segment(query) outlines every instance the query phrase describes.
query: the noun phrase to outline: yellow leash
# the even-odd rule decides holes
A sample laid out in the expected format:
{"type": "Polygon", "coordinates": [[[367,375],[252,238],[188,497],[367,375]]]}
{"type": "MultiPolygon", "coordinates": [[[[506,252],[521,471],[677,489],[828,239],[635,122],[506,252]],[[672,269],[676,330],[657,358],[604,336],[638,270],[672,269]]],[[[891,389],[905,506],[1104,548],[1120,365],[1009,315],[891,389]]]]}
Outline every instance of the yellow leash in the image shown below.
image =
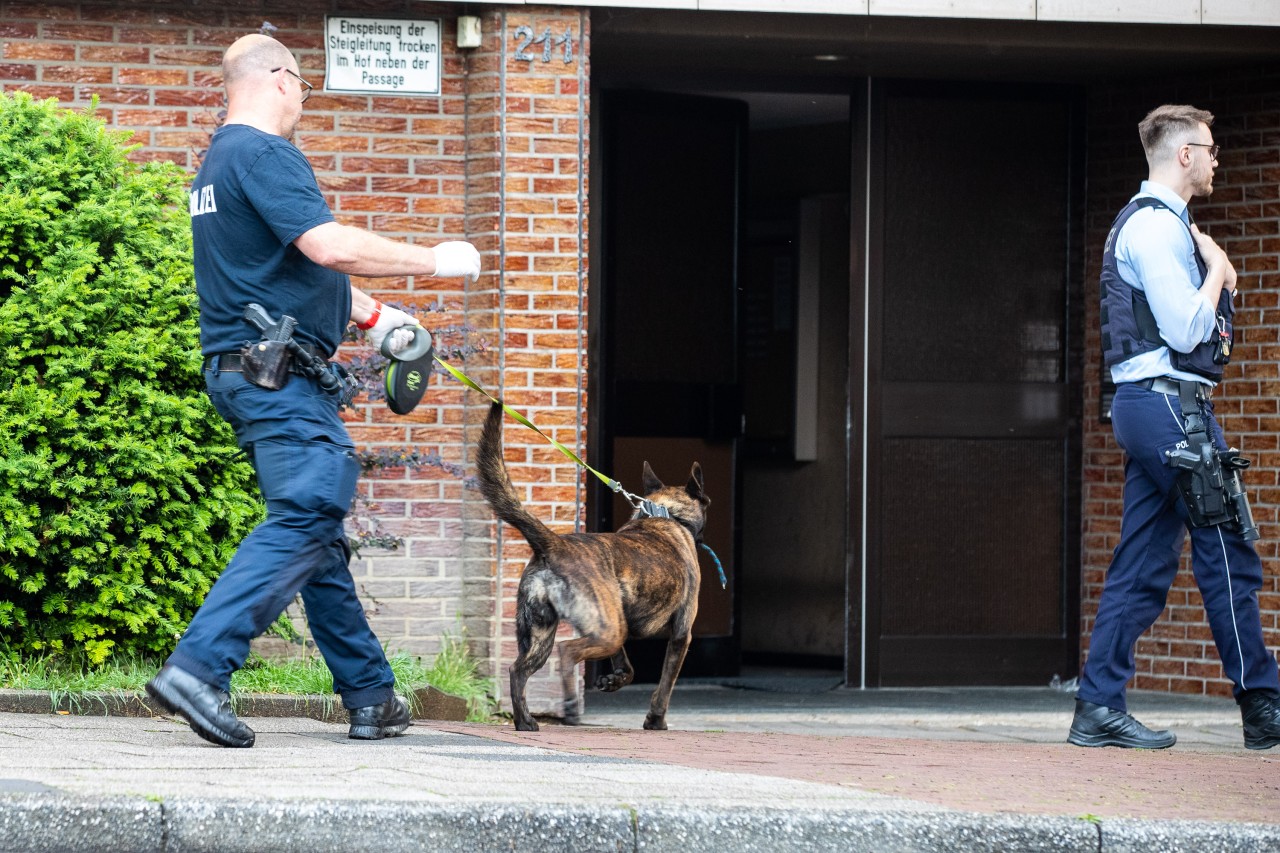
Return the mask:
{"type": "MultiPolygon", "coordinates": [[[[602,481],[614,492],[623,495],[633,507],[647,516],[665,518],[670,518],[670,513],[666,508],[631,493],[624,489],[620,483],[604,475],[585,463],[577,454],[545,433],[522,414],[492,395],[464,373],[433,353],[433,359],[465,386],[477,391],[498,405],[515,420],[538,434],[567,457],[602,481]]],[[[699,546],[710,554],[715,564],[723,590],[727,586],[727,579],[721,562],[713,550],[703,542],[698,542],[699,546]]]]}
{"type": "Polygon", "coordinates": [[[624,490],[620,483],[610,478],[591,467],[570,449],[546,434],[522,414],[488,392],[460,370],[451,365],[437,355],[433,354],[433,359],[464,385],[482,394],[493,402],[501,406],[503,410],[519,423],[536,432],[567,457],[602,481],[613,491],[624,495],[635,507],[639,508],[637,501],[644,500],[624,490]]]}

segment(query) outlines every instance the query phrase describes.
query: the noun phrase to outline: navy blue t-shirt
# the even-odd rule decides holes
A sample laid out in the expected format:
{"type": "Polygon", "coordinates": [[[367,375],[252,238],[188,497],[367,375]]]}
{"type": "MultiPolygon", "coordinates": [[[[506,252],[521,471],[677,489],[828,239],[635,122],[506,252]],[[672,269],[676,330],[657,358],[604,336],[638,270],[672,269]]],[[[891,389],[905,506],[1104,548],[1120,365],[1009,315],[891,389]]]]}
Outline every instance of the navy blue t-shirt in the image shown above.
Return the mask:
{"type": "Polygon", "coordinates": [[[351,304],[349,276],[315,264],[293,245],[293,241],[311,228],[334,220],[306,157],[286,139],[245,125],[225,125],[216,131],[192,187],[190,203],[194,249],[194,269],[200,305],[201,344],[204,355],[237,351],[247,342],[260,340],[260,333],[242,317],[247,304],[257,302],[277,321],[284,313],[298,319],[294,337],[331,355],[336,350],[349,322],[351,304]]]}

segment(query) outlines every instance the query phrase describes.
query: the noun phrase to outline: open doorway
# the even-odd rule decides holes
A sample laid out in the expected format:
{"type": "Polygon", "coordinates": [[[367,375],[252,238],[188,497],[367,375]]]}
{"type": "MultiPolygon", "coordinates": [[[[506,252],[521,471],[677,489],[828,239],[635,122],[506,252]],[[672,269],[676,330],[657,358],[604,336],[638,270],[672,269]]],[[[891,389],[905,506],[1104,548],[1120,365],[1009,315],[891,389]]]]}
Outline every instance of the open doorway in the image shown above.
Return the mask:
{"type": "MultiPolygon", "coordinates": [[[[713,503],[707,541],[719,555],[729,582],[722,590],[712,562],[704,558],[702,595],[684,676],[737,677],[743,665],[842,671],[845,622],[849,247],[850,99],[846,94],[760,93],[733,91],[642,91],[604,88],[593,111],[594,236],[592,413],[597,455],[624,476],[646,458],[661,476],[684,476],[694,458],[702,464],[713,503]]],[[[657,680],[663,641],[628,643],[638,682],[657,680]]],[[[627,506],[606,493],[596,493],[588,510],[596,529],[614,529],[626,518],[627,506]]]]}

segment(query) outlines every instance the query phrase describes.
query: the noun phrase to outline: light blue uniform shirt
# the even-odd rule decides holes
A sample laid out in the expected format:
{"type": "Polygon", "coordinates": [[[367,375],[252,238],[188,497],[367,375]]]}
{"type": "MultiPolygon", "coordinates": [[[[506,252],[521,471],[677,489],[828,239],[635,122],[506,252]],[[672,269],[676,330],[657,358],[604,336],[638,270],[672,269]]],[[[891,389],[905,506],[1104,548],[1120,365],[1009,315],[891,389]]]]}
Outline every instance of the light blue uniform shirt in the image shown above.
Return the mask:
{"type": "Polygon", "coordinates": [[[1151,195],[1167,205],[1169,210],[1153,207],[1139,209],[1128,220],[1117,236],[1114,251],[1118,272],[1124,282],[1144,292],[1166,346],[1128,359],[1111,367],[1112,381],[1118,384],[1163,376],[1214,384],[1203,376],[1174,370],[1169,357],[1169,346],[1185,354],[1206,340],[1216,331],[1216,309],[1199,290],[1202,281],[1195,257],[1195,244],[1188,228],[1187,204],[1171,188],[1151,181],[1143,181],[1134,199],[1151,195]]]}

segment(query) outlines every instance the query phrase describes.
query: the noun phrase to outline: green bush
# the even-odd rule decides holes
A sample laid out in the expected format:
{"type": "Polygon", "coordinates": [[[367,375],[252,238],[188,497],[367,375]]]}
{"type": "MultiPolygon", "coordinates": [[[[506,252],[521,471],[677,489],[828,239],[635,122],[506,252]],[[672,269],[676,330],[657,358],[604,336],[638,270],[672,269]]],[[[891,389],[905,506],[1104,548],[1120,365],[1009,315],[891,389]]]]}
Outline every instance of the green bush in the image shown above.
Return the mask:
{"type": "Polygon", "coordinates": [[[92,113],[74,113],[20,93],[0,95],[0,644],[17,653],[79,651],[98,664],[114,651],[163,651],[171,647],[238,543],[261,516],[252,469],[236,451],[233,434],[203,395],[185,174],[172,164],[138,165],[127,160],[126,134],[110,131],[92,113]]]}

